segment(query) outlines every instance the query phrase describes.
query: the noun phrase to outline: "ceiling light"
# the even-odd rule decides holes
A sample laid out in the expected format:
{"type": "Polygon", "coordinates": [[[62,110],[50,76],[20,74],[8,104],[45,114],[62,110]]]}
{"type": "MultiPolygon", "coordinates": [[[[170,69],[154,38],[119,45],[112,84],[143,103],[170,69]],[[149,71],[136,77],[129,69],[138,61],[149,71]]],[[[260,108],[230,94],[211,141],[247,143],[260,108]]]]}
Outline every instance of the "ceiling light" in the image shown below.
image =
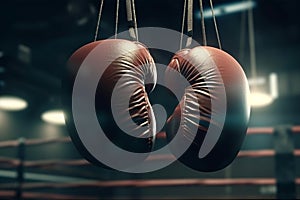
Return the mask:
{"type": "Polygon", "coordinates": [[[259,107],[266,106],[270,104],[279,96],[278,87],[278,81],[277,74],[272,72],[269,76],[269,80],[267,83],[266,78],[262,77],[260,77],[249,79],[249,84],[251,93],[250,96],[250,102],[253,107],[259,107]]]}
{"type": "Polygon", "coordinates": [[[266,106],[272,103],[273,101],[273,99],[271,95],[266,93],[258,92],[251,92],[250,95],[250,103],[252,107],[261,107],[266,106]]]}
{"type": "Polygon", "coordinates": [[[12,96],[4,96],[0,97],[0,109],[10,111],[17,111],[22,110],[26,108],[27,108],[28,104],[24,99],[18,97],[12,96]]]}
{"type": "Polygon", "coordinates": [[[65,124],[65,120],[63,111],[61,110],[50,110],[45,112],[44,112],[41,117],[43,121],[44,121],[51,124],[63,125],[65,124]]]}
{"type": "Polygon", "coordinates": [[[224,6],[225,13],[231,13],[238,12],[246,10],[251,9],[255,6],[255,2],[251,1],[243,1],[241,2],[229,4],[224,6]]]}
{"type": "Polygon", "coordinates": [[[266,84],[266,78],[264,77],[258,77],[254,78],[248,78],[248,82],[250,86],[258,86],[266,84]]]}
{"type": "Polygon", "coordinates": [[[278,89],[278,81],[277,74],[275,73],[271,73],[269,77],[270,91],[270,93],[273,98],[277,98],[279,96],[278,92],[279,94],[278,89]]]}
{"type": "MultiPolygon", "coordinates": [[[[256,2],[254,1],[241,1],[243,2],[238,2],[234,3],[226,4],[218,6],[217,5],[214,9],[214,12],[215,16],[219,16],[227,14],[236,13],[234,12],[239,12],[253,8],[256,6],[256,2]]],[[[212,16],[212,14],[211,9],[205,9],[203,13],[203,16],[206,18],[211,18],[212,16]]],[[[199,17],[201,17],[200,13],[199,12],[199,17]]]]}
{"type": "Polygon", "coordinates": [[[1,66],[0,67],[0,73],[4,73],[5,72],[5,68],[1,66]]]}

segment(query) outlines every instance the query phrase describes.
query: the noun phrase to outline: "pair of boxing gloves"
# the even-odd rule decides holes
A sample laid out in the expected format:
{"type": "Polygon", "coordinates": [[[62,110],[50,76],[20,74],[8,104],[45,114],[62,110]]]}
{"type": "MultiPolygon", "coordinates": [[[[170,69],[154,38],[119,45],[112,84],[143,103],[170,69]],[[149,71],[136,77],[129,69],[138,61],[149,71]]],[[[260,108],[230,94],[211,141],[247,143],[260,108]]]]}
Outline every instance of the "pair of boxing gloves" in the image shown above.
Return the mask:
{"type": "MultiPolygon", "coordinates": [[[[165,71],[164,79],[166,88],[179,95],[178,104],[173,113],[167,119],[165,128],[166,136],[171,148],[171,152],[177,157],[180,162],[193,169],[206,172],[219,170],[230,164],[239,152],[245,136],[249,119],[250,107],[248,101],[249,90],[246,77],[240,65],[234,58],[224,51],[211,47],[199,46],[191,49],[182,49],[174,55],[165,71]],[[182,152],[183,145],[187,148],[182,152]],[[176,142],[172,141],[176,136],[176,142]]],[[[70,100],[74,84],[79,70],[87,56],[97,49],[98,56],[93,56],[94,68],[102,68],[103,72],[98,83],[95,95],[95,109],[102,129],[111,142],[124,150],[139,153],[151,152],[153,147],[156,135],[156,120],[148,95],[155,87],[157,79],[157,72],[155,63],[148,49],[142,43],[119,39],[110,39],[93,42],[82,47],[70,57],[67,70],[67,82],[70,100]]],[[[83,144],[73,123],[71,101],[67,101],[67,110],[66,119],[70,132],[71,137],[80,151],[87,151],[83,144]]],[[[93,156],[89,153],[88,159],[93,160],[93,156]]],[[[89,81],[89,74],[86,74],[86,81],[89,81]]]]}

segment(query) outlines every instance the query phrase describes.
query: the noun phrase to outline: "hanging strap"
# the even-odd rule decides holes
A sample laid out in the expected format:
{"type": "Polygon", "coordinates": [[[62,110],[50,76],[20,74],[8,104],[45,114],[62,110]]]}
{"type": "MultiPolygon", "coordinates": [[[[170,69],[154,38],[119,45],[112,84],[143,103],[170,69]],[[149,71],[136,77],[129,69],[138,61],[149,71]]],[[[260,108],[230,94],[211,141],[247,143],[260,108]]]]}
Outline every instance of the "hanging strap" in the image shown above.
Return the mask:
{"type": "Polygon", "coordinates": [[[188,39],[187,37],[186,47],[188,47],[192,44],[193,30],[193,0],[188,0],[187,13],[187,31],[188,39]]]}
{"type": "Polygon", "coordinates": [[[119,15],[119,0],[116,0],[116,11],[115,26],[115,34],[114,38],[117,39],[118,29],[119,15]]]}
{"type": "Polygon", "coordinates": [[[138,41],[139,36],[138,38],[138,33],[137,18],[136,13],[135,0],[131,0],[132,2],[132,10],[134,22],[135,31],[136,37],[136,41],[138,41]]]}
{"type": "MultiPolygon", "coordinates": [[[[135,4],[134,0],[126,0],[127,19],[129,24],[129,33],[131,38],[136,40],[137,42],[138,40],[137,20],[136,18],[135,5],[135,4]]],[[[104,1],[105,0],[101,0],[99,8],[99,12],[98,17],[95,34],[94,39],[94,41],[96,41],[98,36],[100,25],[103,7],[104,1]]],[[[118,32],[119,14],[119,8],[120,4],[119,0],[116,0],[116,8],[115,27],[115,35],[114,37],[116,40],[118,32]]]]}
{"type": "Polygon", "coordinates": [[[134,0],[126,0],[126,3],[127,19],[129,27],[129,34],[132,39],[138,41],[138,35],[137,22],[135,8],[135,4],[134,0]]]}
{"type": "Polygon", "coordinates": [[[133,17],[132,0],[126,0],[126,4],[127,18],[129,29],[129,34],[132,39],[135,40],[137,39],[135,27],[136,27],[135,24],[133,17]]]}
{"type": "Polygon", "coordinates": [[[245,12],[242,12],[241,16],[240,29],[240,35],[239,52],[239,60],[244,60],[245,50],[245,39],[246,23],[246,15],[247,11],[243,11],[245,12]]]}
{"type": "Polygon", "coordinates": [[[96,28],[94,39],[94,41],[96,41],[98,36],[99,29],[101,18],[103,6],[104,0],[101,0],[100,6],[99,7],[99,11],[97,23],[96,28]]]}
{"type": "Polygon", "coordinates": [[[257,74],[256,69],[256,62],[255,45],[255,40],[254,29],[253,16],[253,12],[251,7],[248,11],[248,22],[249,40],[250,54],[250,58],[251,72],[252,78],[256,78],[257,74]]]}
{"type": "Polygon", "coordinates": [[[180,48],[179,48],[181,51],[182,47],[183,39],[183,35],[185,24],[185,20],[186,10],[186,6],[187,0],[184,0],[183,12],[182,21],[181,31],[180,42],[180,48]]]}

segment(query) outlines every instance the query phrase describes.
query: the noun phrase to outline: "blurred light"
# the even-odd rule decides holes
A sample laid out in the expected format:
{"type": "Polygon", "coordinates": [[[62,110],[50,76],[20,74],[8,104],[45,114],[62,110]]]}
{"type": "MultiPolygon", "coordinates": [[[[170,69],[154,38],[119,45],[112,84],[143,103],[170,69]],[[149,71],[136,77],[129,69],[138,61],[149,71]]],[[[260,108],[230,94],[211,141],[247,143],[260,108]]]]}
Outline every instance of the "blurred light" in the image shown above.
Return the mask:
{"type": "Polygon", "coordinates": [[[248,2],[243,1],[241,2],[229,4],[223,7],[225,11],[225,13],[231,13],[247,10],[252,8],[256,5],[255,2],[251,1],[246,1],[248,2]]]}
{"type": "Polygon", "coordinates": [[[260,193],[263,194],[268,195],[272,194],[276,194],[277,190],[276,186],[275,185],[271,185],[269,186],[261,186],[260,189],[260,193]]]}
{"type": "Polygon", "coordinates": [[[0,88],[5,86],[6,85],[4,81],[0,80],[0,88]]]}
{"type": "Polygon", "coordinates": [[[270,81],[266,82],[266,78],[262,77],[252,78],[248,79],[249,84],[251,93],[250,96],[250,102],[253,107],[261,107],[266,106],[272,103],[274,99],[278,98],[279,94],[278,93],[278,81],[277,74],[272,72],[269,76],[269,80],[270,81]],[[265,88],[267,87],[268,89],[265,88]]]}
{"type": "Polygon", "coordinates": [[[18,97],[10,96],[4,96],[0,97],[0,109],[10,111],[17,111],[22,110],[26,108],[27,108],[28,104],[24,99],[18,97]]]}
{"type": "Polygon", "coordinates": [[[279,94],[278,93],[278,81],[277,74],[275,73],[271,73],[269,77],[270,85],[270,93],[272,97],[273,98],[277,98],[279,94]]]}
{"type": "Polygon", "coordinates": [[[4,56],[4,54],[1,50],[0,53],[0,58],[4,56]]]}
{"type": "Polygon", "coordinates": [[[18,47],[18,58],[21,62],[26,63],[27,63],[27,64],[31,62],[31,48],[25,45],[21,44],[19,44],[18,47]]]}
{"type": "Polygon", "coordinates": [[[64,114],[62,110],[50,110],[45,112],[44,112],[41,117],[43,121],[44,121],[48,123],[54,124],[61,125],[65,124],[64,114]]]}
{"type": "Polygon", "coordinates": [[[0,73],[4,73],[6,71],[4,67],[0,66],[0,73]]]}
{"type": "MultiPolygon", "coordinates": [[[[253,8],[256,6],[256,2],[254,1],[241,1],[243,2],[238,2],[234,3],[226,4],[218,6],[217,5],[214,9],[214,12],[215,16],[219,16],[227,14],[236,13],[234,12],[239,12],[253,8]]],[[[205,18],[211,18],[212,16],[211,10],[210,8],[204,10],[203,14],[205,18]]],[[[200,13],[199,12],[199,17],[201,17],[200,13]]]]}
{"type": "Polygon", "coordinates": [[[272,103],[273,101],[273,99],[271,95],[266,93],[258,92],[251,92],[250,95],[250,102],[251,106],[256,107],[261,107],[266,106],[272,103]]]}
{"type": "Polygon", "coordinates": [[[82,17],[81,19],[77,20],[77,24],[78,26],[82,26],[86,24],[88,21],[88,17],[82,17]]]}
{"type": "Polygon", "coordinates": [[[258,77],[256,78],[249,78],[248,81],[249,85],[251,86],[264,85],[266,83],[266,79],[263,77],[258,77]]]}

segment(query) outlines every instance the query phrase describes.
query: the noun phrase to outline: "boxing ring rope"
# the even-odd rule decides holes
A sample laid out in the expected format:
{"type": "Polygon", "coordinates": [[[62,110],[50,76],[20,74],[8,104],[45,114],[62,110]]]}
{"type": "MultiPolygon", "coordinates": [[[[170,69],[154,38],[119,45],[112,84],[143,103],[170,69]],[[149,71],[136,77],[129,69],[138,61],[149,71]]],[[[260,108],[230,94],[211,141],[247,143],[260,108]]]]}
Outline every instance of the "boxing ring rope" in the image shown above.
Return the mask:
{"type": "MultiPolygon", "coordinates": [[[[160,187],[183,186],[233,186],[244,185],[257,186],[276,185],[276,179],[270,178],[238,178],[232,179],[216,178],[214,179],[163,179],[141,180],[133,180],[111,181],[96,181],[77,183],[26,183],[22,185],[22,189],[26,190],[31,189],[53,189],[58,188],[62,189],[71,188],[83,188],[92,187],[96,188],[129,187],[143,188],[148,187],[160,187]]],[[[47,199],[95,199],[92,197],[77,196],[65,195],[47,194],[47,199]]],[[[16,189],[16,184],[4,184],[0,186],[0,197],[9,194],[13,196],[14,192],[10,190],[16,189]]],[[[23,198],[43,198],[45,194],[33,193],[24,192],[23,198]]],[[[300,183],[300,178],[298,178],[294,181],[299,185],[300,183]]]]}
{"type": "MultiPolygon", "coordinates": [[[[40,167],[50,167],[54,165],[67,166],[77,166],[90,165],[90,163],[84,159],[76,159],[72,160],[54,160],[32,161],[24,161],[24,167],[31,167],[35,168],[40,167]]],[[[67,143],[71,142],[70,137],[61,137],[63,138],[41,139],[28,139],[24,141],[25,146],[42,145],[56,143],[67,143]]],[[[275,150],[244,150],[239,152],[238,157],[269,157],[275,155],[275,150]]],[[[249,128],[247,131],[247,135],[260,134],[273,134],[275,129],[272,127],[262,127],[258,128],[249,128]]],[[[0,157],[0,164],[2,165],[4,164],[10,166],[18,166],[21,162],[17,159],[10,158],[0,157]]],[[[16,147],[20,144],[18,140],[12,140],[10,141],[0,142],[0,149],[3,148],[16,147]]],[[[150,156],[147,160],[151,160],[174,159],[173,155],[158,155],[154,156],[150,156]]],[[[291,129],[293,133],[300,133],[300,126],[292,126],[291,129]]],[[[165,138],[165,133],[158,133],[158,138],[163,139],[165,138]]],[[[294,156],[300,156],[300,149],[298,150],[294,150],[294,156]]]]}
{"type": "MultiPolygon", "coordinates": [[[[127,180],[105,181],[93,181],[77,183],[33,183],[26,183],[22,185],[22,189],[33,189],[66,188],[91,187],[97,187],[101,188],[105,187],[159,187],[182,186],[215,186],[250,185],[272,185],[276,184],[276,179],[272,178],[233,178],[235,179],[227,178],[229,179],[223,178],[214,178],[210,179],[163,179],[141,180],[127,180]]],[[[5,184],[4,186],[0,184],[0,189],[11,189],[15,187],[15,184],[5,184]]],[[[300,184],[300,178],[295,180],[297,184],[300,184]]]]}
{"type": "MultiPolygon", "coordinates": [[[[29,192],[24,192],[22,196],[23,196],[24,199],[45,199],[46,196],[48,198],[46,199],[59,200],[63,200],[61,199],[68,200],[79,200],[86,199],[91,200],[98,199],[98,198],[90,196],[86,196],[64,195],[47,193],[29,192]]],[[[15,195],[15,193],[16,192],[7,190],[8,191],[0,191],[0,197],[6,198],[13,199],[15,195]]]]}
{"type": "MultiPolygon", "coordinates": [[[[55,166],[82,166],[93,165],[84,159],[73,159],[71,160],[54,160],[32,161],[25,161],[23,165],[26,167],[31,168],[47,168],[55,166]]],[[[275,156],[275,151],[273,150],[243,150],[245,151],[240,151],[237,156],[237,157],[242,158],[252,157],[250,158],[270,157],[275,156]]],[[[20,161],[18,159],[14,159],[2,157],[0,159],[0,164],[7,166],[3,168],[6,168],[15,167],[19,165],[20,161]]],[[[150,156],[147,160],[151,161],[156,160],[171,160],[175,158],[171,155],[165,154],[167,155],[162,155],[150,156]]],[[[300,150],[294,150],[294,156],[300,156],[300,150]]]]}
{"type": "MultiPolygon", "coordinates": [[[[47,168],[55,166],[82,166],[93,165],[84,159],[72,159],[70,160],[53,160],[31,161],[24,161],[23,165],[26,167],[31,168],[47,168]]],[[[240,151],[237,157],[242,158],[252,157],[250,158],[270,157],[275,156],[275,151],[273,150],[242,150],[244,151],[240,151]]],[[[20,161],[18,159],[14,159],[2,157],[0,159],[0,165],[4,165],[4,168],[16,167],[19,165],[20,161]]],[[[167,155],[159,155],[151,156],[147,159],[148,161],[161,160],[170,160],[174,159],[174,155],[165,154],[167,155]]],[[[300,156],[300,150],[294,150],[294,156],[300,156]]]]}
{"type": "MultiPolygon", "coordinates": [[[[55,143],[64,143],[71,142],[71,138],[69,137],[63,137],[61,138],[41,139],[26,139],[25,141],[25,145],[41,145],[55,143]]],[[[254,128],[248,128],[247,133],[247,135],[258,134],[273,134],[275,129],[276,128],[270,127],[256,127],[254,128]]],[[[19,145],[19,141],[17,140],[12,140],[8,141],[4,141],[0,142],[0,148],[16,147],[19,145]]],[[[291,129],[293,133],[300,133],[300,126],[292,126],[291,129]]],[[[162,132],[157,135],[158,138],[162,139],[166,137],[164,132],[162,132]]]]}
{"type": "MultiPolygon", "coordinates": [[[[61,138],[42,139],[29,139],[25,140],[24,144],[28,146],[29,145],[40,145],[56,143],[64,143],[71,142],[71,138],[69,137],[63,137],[61,138]]],[[[8,141],[0,142],[0,148],[2,148],[17,147],[19,145],[19,141],[17,140],[12,140],[8,141]]]]}
{"type": "MultiPolygon", "coordinates": [[[[10,184],[0,184],[0,197],[3,197],[15,194],[15,190],[19,187],[23,190],[34,189],[68,188],[89,187],[103,188],[114,187],[157,187],[180,186],[225,186],[248,185],[276,185],[277,181],[273,178],[222,178],[218,179],[163,179],[141,180],[127,180],[105,181],[99,181],[93,180],[76,182],[56,183],[50,182],[24,183],[20,186],[16,183],[10,184]]],[[[75,166],[85,166],[92,165],[84,159],[56,160],[28,161],[23,161],[13,158],[0,157],[0,168],[8,168],[17,167],[21,164],[27,168],[50,168],[54,166],[66,166],[70,167],[75,166]]],[[[237,157],[242,158],[250,158],[271,157],[276,155],[276,151],[271,149],[267,149],[263,150],[244,150],[240,151],[237,157]]],[[[43,139],[28,139],[24,140],[25,146],[33,146],[58,143],[70,143],[71,141],[70,137],[61,137],[63,138],[43,139]]],[[[263,134],[273,134],[276,129],[272,127],[262,127],[258,128],[249,128],[247,131],[247,135],[263,134]]],[[[21,142],[17,140],[13,140],[7,141],[0,142],[0,149],[5,148],[18,147],[21,142]]],[[[159,155],[150,157],[146,160],[158,160],[174,159],[173,155],[159,155]]],[[[23,191],[22,197],[39,199],[40,195],[46,195],[42,194],[23,191]]],[[[49,199],[58,199],[62,197],[65,199],[77,199],[70,195],[58,195],[52,194],[46,197],[49,199]]],[[[300,126],[294,126],[289,129],[294,133],[300,133],[300,126]]],[[[300,156],[300,149],[295,149],[293,153],[296,156],[300,156]]],[[[165,134],[163,133],[158,134],[158,138],[163,139],[165,138],[165,134]]],[[[300,185],[300,178],[295,178],[295,184],[300,185]]],[[[93,197],[87,197],[88,199],[92,199],[93,197]]]]}
{"type": "MultiPolygon", "coordinates": [[[[76,160],[54,160],[32,161],[24,161],[24,167],[50,167],[54,165],[71,166],[75,166],[90,165],[87,161],[83,159],[76,160]]],[[[61,137],[63,138],[43,139],[28,139],[23,142],[27,146],[41,145],[57,143],[67,143],[71,142],[70,137],[61,137]]],[[[243,151],[239,152],[238,157],[255,157],[272,156],[276,153],[272,150],[261,150],[259,151],[243,151]]],[[[274,132],[274,128],[268,127],[270,128],[249,128],[247,132],[248,135],[253,134],[270,134],[274,132]]],[[[20,160],[10,158],[0,157],[0,164],[9,167],[13,166],[17,166],[20,164],[20,160]]],[[[18,147],[20,141],[16,140],[0,142],[0,149],[5,148],[18,147]]],[[[158,155],[147,158],[149,160],[173,159],[172,155],[158,155]]],[[[292,127],[292,131],[296,133],[300,131],[300,126],[292,127]]],[[[163,133],[158,134],[158,138],[163,139],[165,138],[165,134],[163,133]]],[[[299,156],[300,153],[298,149],[294,151],[295,156],[299,156]]]]}

